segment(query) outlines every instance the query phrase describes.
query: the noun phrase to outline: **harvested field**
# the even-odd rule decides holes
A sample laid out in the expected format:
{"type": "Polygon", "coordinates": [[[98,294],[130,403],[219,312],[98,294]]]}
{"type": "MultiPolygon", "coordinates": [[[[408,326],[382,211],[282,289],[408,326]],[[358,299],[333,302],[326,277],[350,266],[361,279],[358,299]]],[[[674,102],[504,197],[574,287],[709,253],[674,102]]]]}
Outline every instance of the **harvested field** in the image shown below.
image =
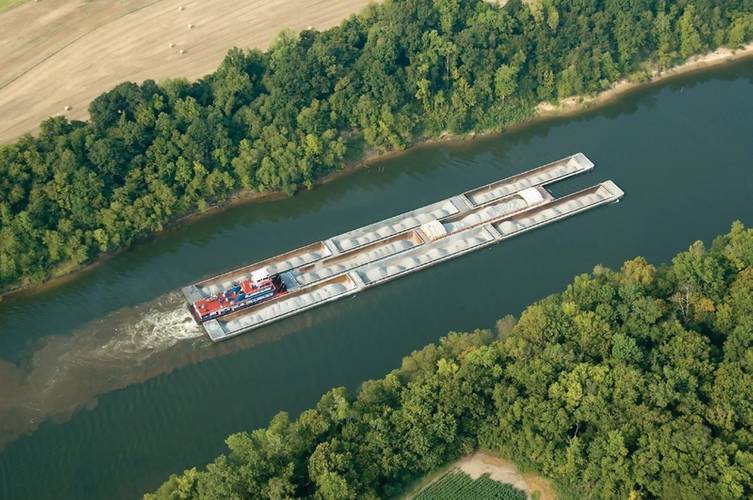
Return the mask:
{"type": "Polygon", "coordinates": [[[0,0],[0,12],[7,10],[20,4],[24,2],[26,0],[0,0]]]}
{"type": "Polygon", "coordinates": [[[241,3],[230,0],[94,0],[46,0],[38,2],[32,1],[0,13],[0,56],[0,142],[8,143],[24,133],[35,131],[41,120],[60,113],[75,119],[86,119],[89,101],[122,81],[160,80],[177,77],[198,78],[214,70],[232,46],[266,48],[280,31],[287,28],[299,31],[309,26],[321,30],[331,27],[370,4],[370,0],[313,0],[302,2],[291,0],[253,0],[241,3]]]}

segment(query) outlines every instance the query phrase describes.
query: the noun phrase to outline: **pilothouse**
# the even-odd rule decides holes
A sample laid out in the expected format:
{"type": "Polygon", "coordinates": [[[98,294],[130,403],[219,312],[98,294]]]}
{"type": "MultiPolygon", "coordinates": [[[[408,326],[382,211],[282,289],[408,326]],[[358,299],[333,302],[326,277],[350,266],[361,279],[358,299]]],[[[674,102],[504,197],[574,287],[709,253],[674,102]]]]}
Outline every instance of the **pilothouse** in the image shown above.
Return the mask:
{"type": "Polygon", "coordinates": [[[190,310],[195,320],[200,324],[206,321],[217,318],[234,311],[251,306],[286,293],[286,287],[278,274],[270,274],[266,266],[251,272],[248,278],[232,282],[231,288],[219,292],[213,296],[195,301],[191,305],[190,310]]]}

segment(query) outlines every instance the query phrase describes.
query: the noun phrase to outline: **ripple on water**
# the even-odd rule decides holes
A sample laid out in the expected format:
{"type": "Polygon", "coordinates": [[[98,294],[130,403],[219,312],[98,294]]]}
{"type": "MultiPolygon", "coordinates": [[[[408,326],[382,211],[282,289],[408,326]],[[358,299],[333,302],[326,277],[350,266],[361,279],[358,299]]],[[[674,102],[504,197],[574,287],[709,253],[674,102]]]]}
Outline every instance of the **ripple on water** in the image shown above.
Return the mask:
{"type": "Polygon", "coordinates": [[[197,342],[209,345],[203,338],[203,330],[193,320],[186,308],[181,293],[171,292],[145,304],[122,309],[92,322],[68,336],[52,336],[42,339],[26,364],[17,364],[0,359],[0,448],[21,434],[35,430],[45,418],[65,419],[81,406],[94,405],[99,394],[142,381],[175,368],[175,360],[170,361],[170,352],[176,350],[194,350],[197,342]]]}

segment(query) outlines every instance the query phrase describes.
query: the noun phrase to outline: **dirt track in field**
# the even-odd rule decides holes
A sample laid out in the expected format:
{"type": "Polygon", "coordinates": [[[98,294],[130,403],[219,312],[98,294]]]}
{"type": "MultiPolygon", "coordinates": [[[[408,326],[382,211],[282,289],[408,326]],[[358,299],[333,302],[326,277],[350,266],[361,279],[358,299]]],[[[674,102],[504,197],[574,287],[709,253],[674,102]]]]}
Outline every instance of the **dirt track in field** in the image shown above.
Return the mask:
{"type": "Polygon", "coordinates": [[[320,30],[329,28],[368,5],[370,0],[251,0],[244,2],[229,0],[32,0],[0,14],[0,143],[11,142],[23,133],[36,131],[40,121],[55,114],[64,114],[73,119],[86,119],[89,101],[122,81],[160,80],[175,77],[198,78],[214,70],[232,46],[266,48],[281,30],[288,28],[299,31],[310,26],[320,30]]]}

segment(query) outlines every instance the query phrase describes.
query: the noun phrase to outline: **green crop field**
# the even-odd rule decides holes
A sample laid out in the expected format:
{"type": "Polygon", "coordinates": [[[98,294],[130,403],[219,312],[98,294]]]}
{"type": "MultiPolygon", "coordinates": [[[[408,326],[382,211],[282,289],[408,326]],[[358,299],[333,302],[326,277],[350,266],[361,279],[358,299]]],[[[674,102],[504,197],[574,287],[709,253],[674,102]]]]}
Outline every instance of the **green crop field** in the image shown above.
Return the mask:
{"type": "Polygon", "coordinates": [[[526,494],[509,484],[499,482],[491,479],[487,473],[475,480],[459,470],[455,469],[446,474],[415,496],[415,500],[424,500],[443,499],[454,500],[467,499],[482,500],[487,499],[510,500],[526,500],[526,494]]]}

